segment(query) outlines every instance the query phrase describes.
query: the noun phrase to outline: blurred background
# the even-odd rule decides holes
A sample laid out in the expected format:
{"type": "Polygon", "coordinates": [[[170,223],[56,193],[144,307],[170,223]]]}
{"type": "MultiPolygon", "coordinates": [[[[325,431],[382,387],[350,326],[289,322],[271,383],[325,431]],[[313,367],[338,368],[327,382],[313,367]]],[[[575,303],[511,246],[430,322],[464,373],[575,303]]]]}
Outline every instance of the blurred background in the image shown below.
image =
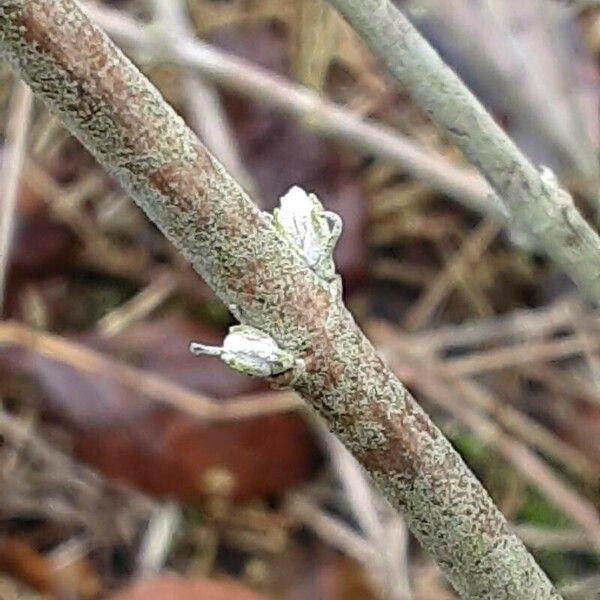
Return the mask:
{"type": "MultiPolygon", "coordinates": [[[[407,531],[402,519],[372,491],[360,468],[290,392],[270,391],[262,382],[238,376],[216,360],[188,353],[190,340],[219,343],[233,318],[134,204],[3,64],[0,73],[0,224],[0,599],[263,600],[443,600],[455,598],[439,571],[407,531]]],[[[530,241],[490,207],[484,185],[340,18],[321,0],[115,0],[85,6],[266,211],[294,184],[313,192],[345,221],[336,257],[348,306],[387,361],[453,442],[566,599],[600,599],[600,316],[530,241]]],[[[542,0],[415,0],[398,3],[536,164],[551,166],[596,228],[600,218],[598,175],[600,44],[600,9],[597,2],[542,0]]]]}

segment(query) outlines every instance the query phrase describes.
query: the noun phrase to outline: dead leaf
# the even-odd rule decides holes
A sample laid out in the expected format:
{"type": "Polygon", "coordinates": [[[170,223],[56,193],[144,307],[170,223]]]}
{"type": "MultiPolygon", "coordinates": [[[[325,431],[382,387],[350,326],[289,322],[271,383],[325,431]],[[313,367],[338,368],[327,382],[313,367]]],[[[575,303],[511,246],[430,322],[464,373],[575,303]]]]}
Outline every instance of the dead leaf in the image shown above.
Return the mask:
{"type": "MultiPolygon", "coordinates": [[[[280,492],[311,477],[318,458],[318,449],[306,423],[298,413],[262,415],[251,418],[217,422],[184,412],[169,404],[169,397],[146,397],[138,388],[117,377],[111,362],[102,360],[92,368],[89,358],[75,346],[67,351],[76,356],[70,364],[52,359],[32,349],[7,347],[0,348],[0,363],[35,377],[45,394],[44,405],[49,416],[72,434],[74,449],[79,456],[108,476],[151,493],[193,503],[204,500],[206,475],[216,469],[229,471],[234,481],[232,496],[238,501],[280,492]]],[[[127,359],[127,363],[140,367],[139,378],[146,372],[162,376],[184,387],[213,397],[217,395],[230,397],[265,385],[235,375],[217,360],[206,357],[199,359],[187,352],[190,339],[201,339],[210,343],[217,342],[221,335],[202,326],[182,321],[161,321],[153,324],[141,324],[124,335],[107,341],[88,334],[88,344],[127,359]]]]}

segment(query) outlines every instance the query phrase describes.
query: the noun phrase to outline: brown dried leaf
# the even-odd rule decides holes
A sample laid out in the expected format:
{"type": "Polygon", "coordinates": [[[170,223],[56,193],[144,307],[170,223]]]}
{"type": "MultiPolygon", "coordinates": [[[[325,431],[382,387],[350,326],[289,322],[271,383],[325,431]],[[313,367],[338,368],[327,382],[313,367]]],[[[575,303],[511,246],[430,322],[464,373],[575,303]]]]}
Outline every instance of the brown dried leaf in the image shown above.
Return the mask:
{"type": "MultiPolygon", "coordinates": [[[[33,375],[42,386],[50,416],[73,434],[73,445],[79,456],[112,478],[129,483],[150,493],[174,497],[185,502],[200,502],[205,494],[204,483],[207,475],[216,469],[229,471],[234,481],[232,496],[238,500],[280,492],[305,480],[312,474],[317,455],[317,447],[305,422],[298,413],[262,415],[252,418],[215,422],[182,411],[169,404],[169,397],[149,398],[113,371],[109,362],[92,365],[91,358],[75,346],[69,350],[72,356],[70,364],[49,358],[31,349],[0,348],[0,363],[33,375]]],[[[190,339],[201,339],[214,344],[221,336],[203,327],[180,321],[178,325],[166,322],[138,326],[126,335],[109,341],[88,335],[91,344],[129,358],[129,362],[142,367],[138,377],[143,378],[145,372],[159,375],[197,392],[209,391],[229,396],[256,388],[256,382],[233,375],[220,361],[206,357],[199,360],[187,351],[190,339]]]]}

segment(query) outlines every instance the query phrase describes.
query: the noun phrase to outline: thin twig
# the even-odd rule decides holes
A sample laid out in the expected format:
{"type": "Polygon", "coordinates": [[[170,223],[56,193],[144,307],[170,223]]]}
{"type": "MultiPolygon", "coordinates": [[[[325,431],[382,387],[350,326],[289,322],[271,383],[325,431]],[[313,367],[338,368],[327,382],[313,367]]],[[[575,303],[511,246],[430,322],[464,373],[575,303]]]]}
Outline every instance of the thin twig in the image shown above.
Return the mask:
{"type": "Polygon", "coordinates": [[[377,552],[362,536],[339,520],[320,509],[307,495],[297,493],[288,495],[286,512],[303,523],[319,535],[325,542],[364,564],[372,565],[377,562],[377,552]]]}
{"type": "Polygon", "coordinates": [[[564,328],[573,329],[573,317],[576,313],[582,326],[600,328],[600,315],[585,311],[580,299],[569,296],[544,307],[532,309],[522,309],[505,315],[470,321],[457,325],[445,325],[432,330],[410,335],[411,343],[425,352],[436,353],[448,348],[457,348],[476,347],[498,341],[521,341],[550,334],[564,328]]]}
{"type": "Polygon", "coordinates": [[[570,552],[586,552],[599,553],[600,549],[586,536],[582,536],[580,531],[573,529],[565,529],[547,528],[531,525],[522,524],[514,526],[521,538],[530,548],[545,551],[570,552]]]}
{"type": "Polygon", "coordinates": [[[374,572],[382,590],[385,590],[386,596],[390,600],[409,600],[411,596],[408,559],[408,539],[406,526],[402,520],[384,500],[377,494],[368,480],[364,471],[338,439],[321,426],[318,430],[331,458],[332,466],[343,487],[348,504],[365,536],[375,551],[376,560],[368,566],[374,572]]]}
{"type": "Polygon", "coordinates": [[[540,171],[520,151],[469,90],[390,0],[329,0],[360,34],[371,48],[384,62],[396,79],[410,90],[414,99],[439,127],[447,138],[461,149],[465,155],[482,173],[510,212],[510,220],[531,236],[577,285],[590,300],[600,305],[600,236],[578,211],[570,195],[562,189],[549,171],[540,171]]]}
{"type": "Polygon", "coordinates": [[[472,405],[484,410],[509,432],[546,456],[563,465],[572,473],[576,474],[588,482],[596,482],[600,477],[600,468],[583,453],[560,438],[548,429],[522,412],[513,407],[507,402],[495,397],[491,391],[472,379],[462,378],[451,381],[457,390],[472,405]]]}
{"type": "Polygon", "coordinates": [[[241,396],[227,403],[217,402],[204,395],[181,386],[164,377],[131,366],[102,354],[80,344],[49,333],[35,331],[15,322],[0,323],[0,346],[15,346],[27,349],[56,362],[67,365],[84,373],[96,376],[107,373],[122,385],[161,403],[168,404],[194,416],[211,421],[251,418],[262,415],[284,412],[297,409],[301,404],[296,396],[287,392],[241,396]]]}
{"type": "Polygon", "coordinates": [[[97,331],[106,338],[119,334],[133,323],[146,317],[165,301],[177,288],[177,278],[172,272],[165,272],[160,274],[158,278],[150,283],[145,288],[132,298],[100,319],[96,327],[97,331]]]}
{"type": "Polygon", "coordinates": [[[468,405],[464,400],[472,400],[473,391],[468,395],[463,394],[465,386],[459,385],[461,381],[444,378],[438,369],[431,368],[430,360],[413,354],[410,347],[399,340],[397,335],[387,327],[380,325],[369,329],[384,347],[386,343],[393,344],[394,349],[393,353],[387,353],[395,371],[412,386],[445,410],[449,412],[474,433],[480,439],[494,448],[520,473],[554,504],[559,507],[586,531],[596,543],[600,543],[600,521],[595,506],[575,492],[568,483],[555,474],[550,467],[525,445],[506,433],[484,414],[468,405]]]}
{"type": "Polygon", "coordinates": [[[0,188],[2,196],[2,204],[0,208],[0,317],[3,311],[4,297],[9,255],[14,221],[16,214],[16,206],[18,195],[18,189],[22,166],[25,160],[26,144],[33,104],[33,95],[26,84],[20,81],[16,85],[11,97],[8,120],[2,159],[2,169],[0,173],[0,188]]]}
{"type": "Polygon", "coordinates": [[[467,375],[472,375],[492,370],[496,370],[519,365],[563,358],[583,354],[590,348],[596,349],[600,347],[600,335],[591,335],[582,340],[580,336],[576,334],[565,338],[546,341],[527,342],[522,344],[499,348],[472,354],[468,356],[446,359],[440,366],[441,372],[451,377],[459,377],[467,375]]]}
{"type": "MultiPolygon", "coordinates": [[[[494,100],[503,112],[526,121],[528,125],[545,145],[555,149],[560,157],[568,166],[580,167],[580,174],[589,176],[590,159],[594,157],[588,135],[581,148],[575,147],[576,131],[572,130],[565,136],[563,119],[552,110],[552,103],[556,101],[561,102],[563,98],[557,98],[558,94],[550,94],[540,111],[539,92],[534,97],[529,77],[523,76],[523,71],[518,67],[509,68],[503,67],[490,51],[488,46],[467,30],[446,17],[446,11],[439,9],[444,7],[444,0],[436,0],[428,3],[428,10],[423,11],[407,9],[411,20],[418,24],[425,23],[432,26],[444,36],[445,40],[452,40],[452,48],[460,53],[461,64],[466,65],[469,71],[485,78],[486,82],[502,90],[502,94],[497,94],[494,100]]],[[[502,57],[512,50],[513,35],[507,34],[504,27],[505,41],[502,57]]],[[[495,41],[498,36],[499,28],[483,22],[486,33],[490,32],[495,41]]],[[[495,7],[504,5],[501,3],[495,3],[495,7]]],[[[526,68],[526,63],[520,66],[526,68]]]]}
{"type": "Polygon", "coordinates": [[[566,395],[571,396],[576,396],[578,400],[583,400],[589,404],[596,408],[600,407],[600,395],[596,387],[592,384],[565,369],[552,368],[548,365],[540,364],[525,364],[519,366],[526,376],[542,383],[551,390],[557,393],[559,397],[566,395]]]}
{"type": "MultiPolygon", "coordinates": [[[[446,158],[387,127],[362,120],[351,112],[321,99],[316,93],[292,83],[249,62],[231,55],[198,40],[181,39],[171,51],[172,59],[198,72],[207,79],[291,116],[304,126],[321,135],[353,145],[360,150],[389,161],[408,171],[413,176],[479,213],[492,215],[498,219],[505,220],[505,211],[490,198],[491,190],[484,181],[475,174],[456,166],[446,158]]],[[[95,5],[86,5],[85,9],[97,23],[107,31],[117,42],[126,46],[144,49],[148,43],[148,33],[143,25],[117,11],[95,5]]]]}
{"type": "Polygon", "coordinates": [[[436,309],[461,278],[465,277],[465,271],[473,264],[478,261],[499,232],[500,228],[496,222],[484,221],[468,236],[455,256],[451,257],[445,267],[410,307],[403,320],[405,330],[414,331],[424,326],[431,318],[436,309]]]}

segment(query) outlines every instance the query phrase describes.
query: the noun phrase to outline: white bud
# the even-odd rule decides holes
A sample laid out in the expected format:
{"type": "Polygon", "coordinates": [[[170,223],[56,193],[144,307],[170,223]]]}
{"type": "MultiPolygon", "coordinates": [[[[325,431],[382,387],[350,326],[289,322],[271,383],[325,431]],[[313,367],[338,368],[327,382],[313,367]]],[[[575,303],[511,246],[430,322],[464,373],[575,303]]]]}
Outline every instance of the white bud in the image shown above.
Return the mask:
{"type": "Polygon", "coordinates": [[[333,265],[332,252],[341,232],[341,219],[337,214],[325,211],[319,199],[313,194],[308,194],[300,187],[294,185],[280,200],[280,207],[274,211],[273,224],[291,238],[311,269],[321,276],[328,278],[334,276],[335,270],[333,265]]]}
{"type": "Polygon", "coordinates": [[[203,354],[218,356],[233,369],[243,374],[256,377],[269,377],[277,375],[294,368],[296,361],[293,355],[289,352],[280,348],[272,337],[253,327],[242,325],[232,326],[221,347],[208,346],[198,343],[192,343],[189,350],[198,355],[203,354]]]}

